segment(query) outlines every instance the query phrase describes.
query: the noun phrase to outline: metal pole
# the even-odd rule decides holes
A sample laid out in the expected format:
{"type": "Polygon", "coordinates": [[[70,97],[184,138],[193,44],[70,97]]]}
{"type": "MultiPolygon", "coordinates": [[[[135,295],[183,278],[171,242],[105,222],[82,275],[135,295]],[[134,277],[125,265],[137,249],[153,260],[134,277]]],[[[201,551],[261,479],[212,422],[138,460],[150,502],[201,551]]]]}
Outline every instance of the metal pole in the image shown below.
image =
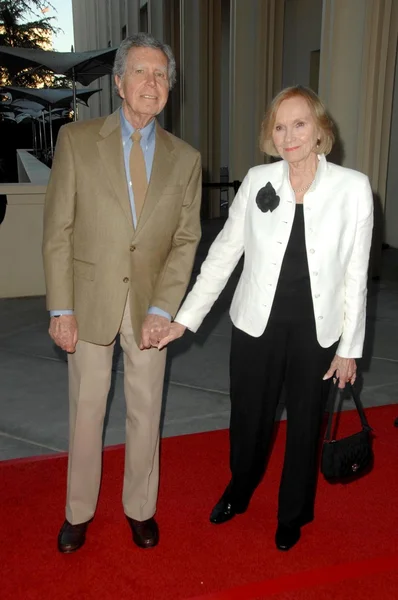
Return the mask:
{"type": "Polygon", "coordinates": [[[73,89],[73,107],[74,117],[74,121],[77,121],[77,107],[76,88],[76,83],[75,70],[73,67],[72,71],[73,89]]]}
{"type": "Polygon", "coordinates": [[[47,145],[47,140],[45,122],[44,113],[43,111],[42,116],[43,130],[44,144],[44,148],[46,155],[47,153],[48,148],[47,145]]]}
{"type": "Polygon", "coordinates": [[[42,150],[43,144],[42,134],[41,123],[40,118],[38,118],[38,120],[39,136],[40,150],[42,150]]]}
{"type": "Polygon", "coordinates": [[[34,153],[36,156],[37,152],[37,146],[36,129],[35,120],[33,117],[31,122],[32,126],[32,131],[33,147],[34,153]]]}
{"type": "Polygon", "coordinates": [[[51,158],[53,158],[54,153],[53,134],[52,114],[52,109],[50,105],[49,108],[49,117],[50,137],[50,146],[51,158]]]}

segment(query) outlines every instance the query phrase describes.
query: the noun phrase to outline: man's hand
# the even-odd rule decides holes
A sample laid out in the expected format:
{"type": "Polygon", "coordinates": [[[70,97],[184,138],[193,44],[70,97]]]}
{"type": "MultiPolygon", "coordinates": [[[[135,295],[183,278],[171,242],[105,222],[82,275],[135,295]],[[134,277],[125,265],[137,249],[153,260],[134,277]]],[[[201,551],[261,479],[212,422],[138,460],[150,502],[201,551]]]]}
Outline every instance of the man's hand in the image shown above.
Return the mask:
{"type": "Polygon", "coordinates": [[[159,341],[165,337],[168,336],[170,328],[170,321],[165,317],[154,314],[148,314],[145,319],[142,326],[140,348],[141,350],[148,349],[152,347],[158,347],[159,341]]]}
{"type": "Polygon", "coordinates": [[[157,347],[160,351],[164,347],[169,343],[179,338],[184,334],[186,330],[186,326],[183,325],[177,322],[173,322],[170,326],[170,330],[169,335],[161,339],[157,347]]]}
{"type": "Polygon", "coordinates": [[[331,378],[335,372],[339,382],[339,388],[344,389],[347,382],[354,384],[356,377],[356,372],[357,368],[355,359],[349,358],[344,358],[336,355],[332,361],[329,369],[323,378],[325,380],[331,378]]]}
{"type": "Polygon", "coordinates": [[[62,315],[58,317],[51,317],[50,321],[49,334],[55,344],[67,352],[71,353],[75,352],[76,346],[78,339],[78,331],[76,317],[73,315],[62,315]]]}

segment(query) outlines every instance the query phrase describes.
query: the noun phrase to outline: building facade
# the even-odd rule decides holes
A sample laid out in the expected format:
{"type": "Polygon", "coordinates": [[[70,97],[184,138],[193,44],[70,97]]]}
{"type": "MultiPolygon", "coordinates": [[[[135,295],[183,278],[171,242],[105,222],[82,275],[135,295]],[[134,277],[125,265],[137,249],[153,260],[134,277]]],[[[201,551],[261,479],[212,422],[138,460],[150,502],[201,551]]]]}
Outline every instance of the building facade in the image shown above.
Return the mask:
{"type": "MultiPolygon", "coordinates": [[[[177,60],[178,80],[161,121],[165,127],[201,151],[205,181],[220,182],[220,172],[227,173],[230,181],[242,179],[249,168],[266,160],[258,148],[259,128],[265,109],[272,96],[285,86],[299,84],[310,86],[320,94],[338,127],[339,137],[332,158],[335,162],[363,171],[369,176],[376,197],[377,237],[392,246],[398,247],[398,148],[398,80],[397,76],[398,2],[390,0],[250,0],[73,0],[76,51],[117,46],[125,36],[138,31],[147,31],[171,45],[177,60]]],[[[90,101],[90,109],[80,110],[79,119],[109,114],[119,105],[110,76],[100,79],[101,93],[90,101]]],[[[210,216],[218,216],[220,207],[218,190],[210,196],[210,216]]]]}

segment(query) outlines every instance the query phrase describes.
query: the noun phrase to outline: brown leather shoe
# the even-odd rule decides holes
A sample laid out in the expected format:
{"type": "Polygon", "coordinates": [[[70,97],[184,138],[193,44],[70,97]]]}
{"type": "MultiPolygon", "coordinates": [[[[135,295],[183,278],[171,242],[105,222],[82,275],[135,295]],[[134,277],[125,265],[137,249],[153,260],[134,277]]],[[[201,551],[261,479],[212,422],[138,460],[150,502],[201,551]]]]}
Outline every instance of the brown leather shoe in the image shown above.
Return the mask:
{"type": "Polygon", "coordinates": [[[147,520],[143,521],[138,521],[131,518],[127,516],[128,522],[132,531],[133,539],[136,545],[142,548],[151,548],[157,545],[159,540],[159,529],[157,523],[153,517],[147,520]]]}
{"type": "Polygon", "coordinates": [[[86,532],[89,522],[90,521],[75,525],[70,524],[66,519],[62,526],[58,536],[58,550],[62,553],[70,553],[74,552],[83,546],[84,542],[85,542],[86,532]]]}

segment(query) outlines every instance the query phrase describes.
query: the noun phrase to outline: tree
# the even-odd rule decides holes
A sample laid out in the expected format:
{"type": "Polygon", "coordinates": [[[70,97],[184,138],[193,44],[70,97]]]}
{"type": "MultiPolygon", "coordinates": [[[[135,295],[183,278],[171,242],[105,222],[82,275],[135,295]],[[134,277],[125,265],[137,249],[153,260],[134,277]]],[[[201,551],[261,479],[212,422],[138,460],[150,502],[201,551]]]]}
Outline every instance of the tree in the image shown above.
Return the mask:
{"type": "MultiPolygon", "coordinates": [[[[0,0],[0,46],[4,46],[47,49],[51,48],[51,36],[60,30],[53,25],[53,17],[38,16],[38,11],[45,15],[45,9],[52,5],[46,0],[0,0]]],[[[2,85],[13,85],[29,87],[50,86],[54,78],[53,73],[44,68],[30,68],[20,72],[16,70],[0,67],[0,81],[2,85]]]]}

